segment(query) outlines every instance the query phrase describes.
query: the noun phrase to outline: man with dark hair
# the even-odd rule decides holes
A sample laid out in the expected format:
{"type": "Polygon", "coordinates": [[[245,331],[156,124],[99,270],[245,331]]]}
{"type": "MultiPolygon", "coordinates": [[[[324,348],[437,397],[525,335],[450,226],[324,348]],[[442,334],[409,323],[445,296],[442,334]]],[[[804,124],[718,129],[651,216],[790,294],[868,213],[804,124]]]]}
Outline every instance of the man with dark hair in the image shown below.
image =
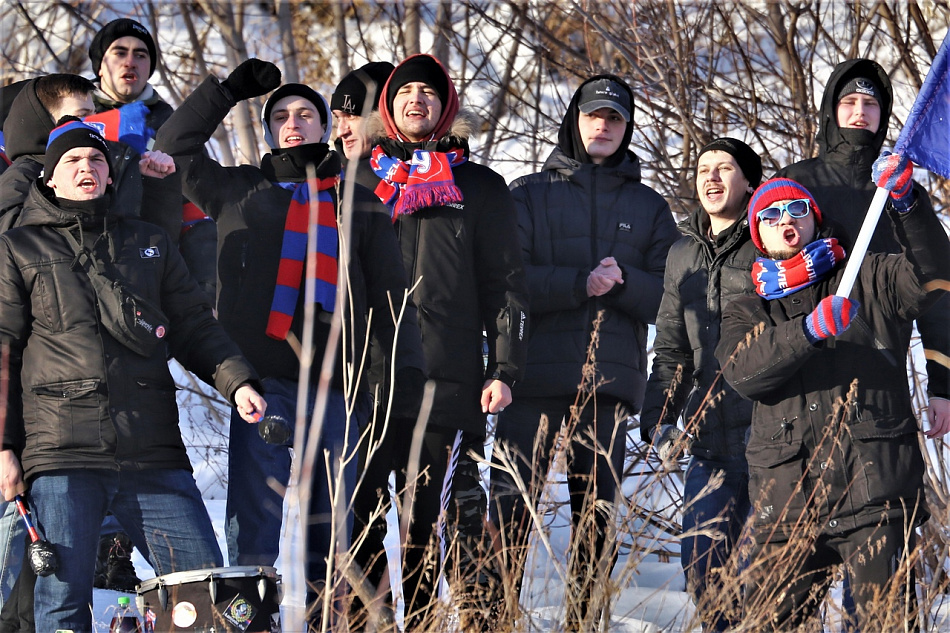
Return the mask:
{"type": "Polygon", "coordinates": [[[646,344],[648,323],[654,323],[662,292],[662,279],[668,251],[677,237],[674,219],[664,198],[640,181],[640,159],[628,148],[633,132],[634,93],[622,78],[604,73],[585,80],[575,92],[561,123],[557,144],[540,172],[516,180],[510,185],[518,213],[520,242],[531,296],[531,330],[525,379],[514,388],[514,402],[499,415],[492,461],[491,517],[509,551],[508,572],[519,592],[529,536],[534,526],[528,504],[536,505],[544,488],[562,421],[567,430],[567,473],[572,523],[572,552],[566,601],[566,628],[572,630],[597,628],[603,604],[592,604],[594,586],[608,578],[618,552],[611,538],[624,461],[627,419],[641,408],[646,378],[646,344]],[[588,349],[595,329],[598,342],[594,363],[588,349]]]}
{"type": "Polygon", "coordinates": [[[871,166],[876,185],[890,190],[889,214],[903,252],[899,255],[866,255],[848,297],[835,295],[844,272],[845,246],[836,239],[833,223],[806,188],[791,179],[773,178],[757,189],[748,207],[751,239],[761,253],[751,272],[758,296],[738,297],[724,309],[717,355],[729,384],[754,404],[747,454],[750,472],[749,490],[753,508],[752,549],[744,600],[747,612],[768,613],[771,620],[760,624],[770,630],[790,630],[807,623],[816,614],[839,565],[845,565],[856,605],[856,624],[864,631],[917,630],[914,566],[917,559],[915,529],[928,517],[923,480],[924,464],[902,356],[906,346],[906,326],[935,298],[927,291],[930,281],[950,279],[950,244],[941,224],[912,183],[913,167],[905,157],[884,154],[871,166]]]}
{"type": "MultiPolygon", "coordinates": [[[[434,393],[431,412],[425,426],[418,463],[410,463],[409,445],[412,438],[407,435],[395,489],[401,493],[411,487],[415,496],[404,500],[403,507],[410,506],[402,569],[402,586],[407,630],[426,630],[436,626],[433,609],[440,572],[436,525],[446,518],[448,525],[441,534],[451,567],[450,588],[467,594],[487,573],[482,559],[488,551],[483,533],[487,503],[474,456],[483,454],[487,414],[496,414],[511,402],[511,386],[523,376],[527,327],[527,290],[517,241],[515,208],[503,179],[490,169],[469,160],[469,139],[474,130],[470,117],[460,115],[457,91],[443,65],[431,55],[411,55],[394,69],[379,96],[379,112],[383,128],[370,162],[381,181],[375,192],[391,210],[410,282],[417,284],[412,295],[418,308],[426,368],[434,393]],[[485,367],[481,353],[483,331],[487,334],[488,363],[485,367]],[[412,468],[420,477],[409,481],[406,470],[412,468]]],[[[460,595],[457,602],[464,626],[482,613],[480,607],[460,595]]],[[[388,489],[379,490],[383,508],[389,507],[388,489]]]]}
{"type": "Polygon", "coordinates": [[[390,62],[370,62],[344,76],[335,89],[330,100],[330,106],[337,121],[337,150],[345,157],[347,169],[351,163],[356,163],[356,181],[369,189],[375,189],[380,180],[369,165],[369,157],[374,143],[367,125],[369,117],[378,111],[379,93],[395,67],[390,62]]]}
{"type": "Polygon", "coordinates": [[[0,176],[0,233],[15,225],[32,183],[42,172],[46,143],[50,133],[59,119],[67,115],[81,117],[94,113],[93,93],[96,85],[79,75],[61,73],[42,76],[25,82],[16,93],[4,122],[4,136],[8,157],[12,162],[11,167],[0,176]]]}
{"type": "MultiPolygon", "coordinates": [[[[348,500],[355,484],[357,429],[371,414],[365,377],[355,373],[362,364],[359,351],[370,334],[393,356],[395,324],[389,305],[401,306],[407,287],[397,244],[387,213],[370,191],[356,185],[351,214],[344,214],[339,196],[340,157],[328,146],[332,122],[327,100],[307,85],[292,83],[278,87],[265,102],[261,116],[263,136],[271,151],[263,156],[261,165],[221,166],[202,150],[216,128],[237,102],[266,93],[279,85],[280,72],[272,63],[251,59],[241,64],[223,82],[209,76],[180,106],[158,134],[157,146],[170,152],[182,171],[186,195],[214,217],[219,231],[219,318],[261,375],[271,411],[289,420],[313,418],[319,382],[320,362],[300,381],[299,342],[305,340],[305,327],[311,327],[315,358],[336,354],[312,478],[310,507],[303,510],[307,519],[308,622],[318,624],[328,562],[342,546],[345,551],[352,524],[351,515],[337,513],[330,487],[342,480],[341,499],[348,500]],[[316,263],[303,275],[310,197],[316,198],[319,216],[316,263]],[[342,309],[343,341],[335,350],[329,344],[333,314],[342,309]],[[305,320],[306,284],[315,284],[315,318],[305,320]],[[348,294],[338,298],[337,281],[340,267],[348,279],[348,294]],[[298,389],[307,391],[305,410],[297,412],[298,389]],[[314,168],[316,181],[308,182],[307,166],[314,168]]],[[[229,479],[226,529],[231,564],[243,565],[273,564],[278,555],[284,488],[290,480],[291,455],[289,447],[266,444],[254,431],[239,423],[237,411],[232,416],[229,443],[229,479]]],[[[415,320],[414,308],[409,304],[404,318],[415,320]]],[[[412,332],[418,346],[418,330],[412,332]]]]}
{"type": "MultiPolygon", "coordinates": [[[[877,63],[868,59],[851,59],[836,65],[826,85],[819,112],[818,155],[783,168],[775,175],[793,179],[805,186],[828,216],[840,224],[851,239],[856,238],[875,192],[871,169],[886,139],[893,103],[893,91],[887,72],[877,63]]],[[[950,367],[945,364],[950,355],[950,296],[945,295],[916,319],[926,360],[929,428],[928,437],[938,436],[950,431],[950,367]]],[[[902,250],[892,228],[884,220],[876,227],[869,246],[869,252],[898,254],[902,250]]],[[[917,204],[931,207],[932,203],[925,189],[915,183],[917,204]]],[[[909,345],[912,329],[908,323],[905,333],[909,345]]]]}
{"type": "MultiPolygon", "coordinates": [[[[354,545],[353,558],[361,571],[362,589],[354,592],[350,625],[356,628],[365,627],[373,617],[381,617],[380,624],[393,618],[393,599],[387,583],[379,584],[388,574],[384,540],[387,530],[386,516],[380,512],[381,491],[388,490],[390,474],[404,467],[404,455],[417,416],[425,378],[421,346],[408,353],[403,350],[395,359],[374,340],[370,342],[369,384],[376,397],[374,414],[360,431],[359,464],[357,484],[353,499],[354,520],[351,541],[354,545]],[[395,386],[386,377],[394,375],[391,367],[395,367],[395,386]]],[[[379,96],[394,67],[390,62],[370,62],[344,76],[331,96],[330,107],[337,121],[336,150],[345,158],[344,179],[355,173],[355,182],[371,190],[381,181],[370,165],[371,137],[367,123],[371,117],[378,117],[379,96]]],[[[403,320],[399,327],[413,329],[408,335],[400,334],[400,340],[413,341],[413,335],[418,329],[418,323],[403,320]]]]}
{"type": "MultiPolygon", "coordinates": [[[[145,26],[130,18],[119,18],[108,23],[97,32],[89,47],[89,55],[93,72],[97,79],[97,89],[94,95],[97,112],[103,112],[141,101],[147,108],[146,126],[155,133],[174,112],[148,81],[155,70],[158,59],[158,50],[152,35],[145,26]]],[[[213,221],[198,207],[181,196],[181,179],[174,177],[165,180],[164,200],[160,203],[154,200],[142,200],[142,218],[166,229],[178,247],[195,279],[213,304],[215,300],[217,280],[214,255],[217,236],[213,221]]],[[[113,143],[112,159],[117,173],[117,189],[127,188],[136,191],[140,190],[135,170],[127,168],[135,163],[136,155],[126,144],[113,143]]]]}
{"type": "Polygon", "coordinates": [[[694,178],[700,206],[677,227],[684,236],[670,249],[656,326],[655,355],[640,417],[641,440],[653,444],[665,469],[678,469],[677,458],[688,445],[691,456],[684,483],[681,558],[689,589],[705,631],[724,631],[739,624],[741,612],[738,597],[728,595],[727,566],[734,553],[749,510],[747,464],[745,458],[745,441],[753,406],[720,378],[720,365],[713,352],[718,343],[722,308],[735,298],[754,292],[749,272],[755,259],[755,247],[749,235],[746,206],[762,177],[761,159],[750,146],[736,139],[725,137],[713,140],[700,150],[694,178]],[[677,427],[677,420],[682,416],[686,434],[677,427]],[[721,486],[710,485],[717,477],[723,477],[721,486]],[[724,538],[713,537],[714,530],[724,538]]]}
{"type": "Polygon", "coordinates": [[[157,574],[221,566],[222,558],[178,428],[178,411],[167,361],[169,354],[231,401],[250,423],[267,407],[255,388],[257,377],[215,318],[164,230],[131,218],[113,204],[111,166],[108,147],[96,129],[73,118],[51,131],[44,159],[44,174],[32,187],[18,227],[0,235],[0,343],[10,354],[10,386],[0,462],[0,487],[6,501],[29,490],[36,522],[55,552],[59,564],[56,573],[35,579],[35,630],[92,630],[91,611],[95,557],[100,527],[107,510],[115,514],[157,574]],[[111,319],[106,305],[117,305],[113,283],[119,281],[137,308],[137,320],[111,319]]]}

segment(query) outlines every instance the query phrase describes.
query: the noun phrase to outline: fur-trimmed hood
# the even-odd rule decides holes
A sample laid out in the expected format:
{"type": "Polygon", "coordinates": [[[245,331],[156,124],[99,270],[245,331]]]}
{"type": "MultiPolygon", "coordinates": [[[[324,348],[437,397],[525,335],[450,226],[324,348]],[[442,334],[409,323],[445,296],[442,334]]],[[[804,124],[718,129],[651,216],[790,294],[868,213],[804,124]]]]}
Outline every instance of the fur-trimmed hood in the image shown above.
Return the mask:
{"type": "MultiPolygon", "coordinates": [[[[468,141],[479,131],[480,121],[478,116],[472,111],[465,109],[460,109],[448,132],[442,139],[456,138],[468,141]]],[[[373,139],[373,146],[377,145],[381,139],[387,138],[384,122],[379,111],[374,111],[367,117],[366,128],[368,136],[373,139]]]]}

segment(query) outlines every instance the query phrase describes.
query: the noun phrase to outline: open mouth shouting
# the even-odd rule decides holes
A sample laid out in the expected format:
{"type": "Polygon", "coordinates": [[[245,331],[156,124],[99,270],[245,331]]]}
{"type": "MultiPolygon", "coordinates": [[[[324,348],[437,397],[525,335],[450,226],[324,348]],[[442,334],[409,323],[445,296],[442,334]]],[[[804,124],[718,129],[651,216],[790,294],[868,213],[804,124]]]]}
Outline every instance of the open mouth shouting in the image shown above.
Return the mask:
{"type": "Polygon", "coordinates": [[[781,238],[784,244],[788,247],[794,248],[801,244],[802,240],[802,236],[797,226],[793,225],[787,225],[782,228],[781,233],[781,238]]]}
{"type": "Polygon", "coordinates": [[[76,185],[78,189],[88,194],[95,194],[99,187],[99,183],[97,179],[91,176],[83,176],[78,181],[76,185]]]}

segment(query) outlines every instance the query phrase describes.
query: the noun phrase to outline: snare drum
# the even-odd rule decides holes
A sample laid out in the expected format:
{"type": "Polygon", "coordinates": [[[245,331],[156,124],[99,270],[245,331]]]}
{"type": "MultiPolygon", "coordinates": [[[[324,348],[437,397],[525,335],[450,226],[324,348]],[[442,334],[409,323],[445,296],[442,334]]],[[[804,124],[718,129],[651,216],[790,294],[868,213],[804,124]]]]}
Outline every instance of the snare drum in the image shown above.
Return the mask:
{"type": "Polygon", "coordinates": [[[137,587],[137,606],[146,623],[146,629],[161,633],[187,631],[199,633],[281,633],[279,606],[281,597],[280,577],[272,566],[235,566],[170,573],[145,581],[137,587]]]}

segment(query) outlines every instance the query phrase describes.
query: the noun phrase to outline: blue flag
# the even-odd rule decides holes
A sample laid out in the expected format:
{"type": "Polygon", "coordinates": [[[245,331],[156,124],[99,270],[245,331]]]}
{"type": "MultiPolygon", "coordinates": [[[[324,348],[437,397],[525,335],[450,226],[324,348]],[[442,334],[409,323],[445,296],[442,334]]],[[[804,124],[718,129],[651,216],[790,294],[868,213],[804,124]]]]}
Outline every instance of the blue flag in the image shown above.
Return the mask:
{"type": "Polygon", "coordinates": [[[945,178],[950,178],[950,44],[950,38],[946,38],[934,60],[918,96],[913,105],[895,145],[894,152],[905,156],[917,164],[945,178]]]}

